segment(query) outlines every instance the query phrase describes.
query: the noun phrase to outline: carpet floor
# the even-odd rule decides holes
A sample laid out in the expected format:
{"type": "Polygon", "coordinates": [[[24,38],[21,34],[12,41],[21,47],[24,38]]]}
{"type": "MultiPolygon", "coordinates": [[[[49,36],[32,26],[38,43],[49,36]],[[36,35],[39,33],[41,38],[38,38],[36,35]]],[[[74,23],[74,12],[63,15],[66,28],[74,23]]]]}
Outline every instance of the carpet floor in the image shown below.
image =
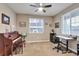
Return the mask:
{"type": "Polygon", "coordinates": [[[37,43],[26,43],[26,47],[24,47],[23,52],[23,54],[17,54],[13,56],[76,56],[76,54],[72,53],[68,53],[62,54],[62,52],[61,51],[57,52],[56,48],[55,50],[51,49],[55,47],[55,44],[54,44],[50,42],[39,42],[37,43]]]}

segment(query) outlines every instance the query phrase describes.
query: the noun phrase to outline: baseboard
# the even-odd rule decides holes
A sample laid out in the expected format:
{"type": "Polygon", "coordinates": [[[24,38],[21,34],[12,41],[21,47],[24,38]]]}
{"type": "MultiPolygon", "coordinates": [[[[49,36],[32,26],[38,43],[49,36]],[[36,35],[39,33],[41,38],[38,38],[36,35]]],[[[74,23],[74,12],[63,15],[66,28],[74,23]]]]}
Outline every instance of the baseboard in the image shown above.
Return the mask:
{"type": "Polygon", "coordinates": [[[37,41],[25,41],[28,43],[40,42],[49,42],[49,40],[41,40],[37,41]]]}

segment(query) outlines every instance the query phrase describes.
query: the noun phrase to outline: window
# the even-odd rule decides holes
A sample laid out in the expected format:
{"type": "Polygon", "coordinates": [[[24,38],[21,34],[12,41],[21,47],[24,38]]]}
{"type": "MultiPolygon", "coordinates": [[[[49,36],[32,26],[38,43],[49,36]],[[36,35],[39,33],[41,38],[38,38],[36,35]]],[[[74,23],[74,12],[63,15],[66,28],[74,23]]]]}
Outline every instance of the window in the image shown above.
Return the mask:
{"type": "Polygon", "coordinates": [[[44,23],[43,19],[33,18],[29,18],[29,32],[32,33],[43,33],[44,29],[44,23]]]}
{"type": "Polygon", "coordinates": [[[61,17],[61,32],[64,34],[70,34],[75,35],[79,35],[79,10],[78,12],[79,9],[77,9],[72,11],[68,13],[67,13],[61,17]]]}
{"type": "Polygon", "coordinates": [[[79,35],[79,11],[76,12],[72,14],[71,23],[71,33],[75,35],[79,35]]]}
{"type": "Polygon", "coordinates": [[[61,25],[62,27],[61,27],[61,31],[63,34],[70,34],[70,17],[69,14],[66,14],[66,15],[62,16],[62,19],[61,19],[61,25]],[[66,16],[67,15],[67,16],[66,16]]]}

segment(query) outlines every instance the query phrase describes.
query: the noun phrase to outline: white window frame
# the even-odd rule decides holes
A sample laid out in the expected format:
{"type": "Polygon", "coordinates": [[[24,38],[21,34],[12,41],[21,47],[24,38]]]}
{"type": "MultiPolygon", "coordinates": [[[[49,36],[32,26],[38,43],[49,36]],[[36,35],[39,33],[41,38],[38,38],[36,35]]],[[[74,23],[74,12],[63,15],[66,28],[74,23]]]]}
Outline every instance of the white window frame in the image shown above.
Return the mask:
{"type": "Polygon", "coordinates": [[[43,33],[44,32],[44,20],[40,18],[29,18],[29,33],[43,33]],[[38,21],[39,22],[40,21],[40,23],[43,23],[41,25],[38,26],[36,25],[36,26],[31,25],[32,23],[34,23],[38,21]],[[37,30],[39,28],[43,29],[41,30],[41,32],[40,32],[37,30]],[[37,28],[37,29],[35,29],[35,30],[31,31],[31,29],[37,28]],[[34,21],[33,20],[34,20],[34,21]],[[40,20],[41,20],[41,21],[40,20]],[[33,22],[32,21],[33,21],[33,22]]]}
{"type": "MultiPolygon", "coordinates": [[[[76,19],[77,16],[79,17],[79,15],[74,16],[75,15],[75,13],[79,13],[79,8],[75,9],[61,16],[61,32],[62,34],[67,34],[67,35],[76,35],[79,36],[79,34],[75,33],[75,31],[74,31],[74,34],[72,34],[72,29],[73,27],[71,26],[72,25],[72,21],[73,19],[72,18],[75,17],[75,19],[76,19]],[[64,19],[65,16],[68,16],[68,13],[70,17],[69,19],[70,19],[70,33],[68,34],[64,32],[64,29],[63,29],[64,28],[62,24],[62,20],[66,20],[64,19]]],[[[77,23],[78,25],[79,26],[79,24],[78,24],[79,22],[77,23]]],[[[75,20],[76,21],[76,20],[75,20]]],[[[75,23],[76,24],[76,23],[75,23]]],[[[76,26],[76,25],[75,26],[76,26]]],[[[78,28],[79,28],[79,27],[78,28]]]]}

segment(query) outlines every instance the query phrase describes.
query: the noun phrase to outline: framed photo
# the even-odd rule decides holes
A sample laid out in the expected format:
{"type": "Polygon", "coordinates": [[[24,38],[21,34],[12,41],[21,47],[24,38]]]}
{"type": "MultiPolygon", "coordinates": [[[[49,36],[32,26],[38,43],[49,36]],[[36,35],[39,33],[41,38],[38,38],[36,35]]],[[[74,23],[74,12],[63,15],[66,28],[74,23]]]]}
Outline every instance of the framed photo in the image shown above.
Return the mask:
{"type": "Polygon", "coordinates": [[[2,13],[2,23],[5,24],[9,25],[10,23],[10,17],[2,13]]]}
{"type": "Polygon", "coordinates": [[[59,28],[59,22],[58,22],[56,23],[55,24],[55,28],[59,28]]]}
{"type": "Polygon", "coordinates": [[[26,27],[26,22],[19,22],[19,27],[26,27]]]}
{"type": "Polygon", "coordinates": [[[49,24],[50,27],[52,27],[52,24],[49,24]]]}

